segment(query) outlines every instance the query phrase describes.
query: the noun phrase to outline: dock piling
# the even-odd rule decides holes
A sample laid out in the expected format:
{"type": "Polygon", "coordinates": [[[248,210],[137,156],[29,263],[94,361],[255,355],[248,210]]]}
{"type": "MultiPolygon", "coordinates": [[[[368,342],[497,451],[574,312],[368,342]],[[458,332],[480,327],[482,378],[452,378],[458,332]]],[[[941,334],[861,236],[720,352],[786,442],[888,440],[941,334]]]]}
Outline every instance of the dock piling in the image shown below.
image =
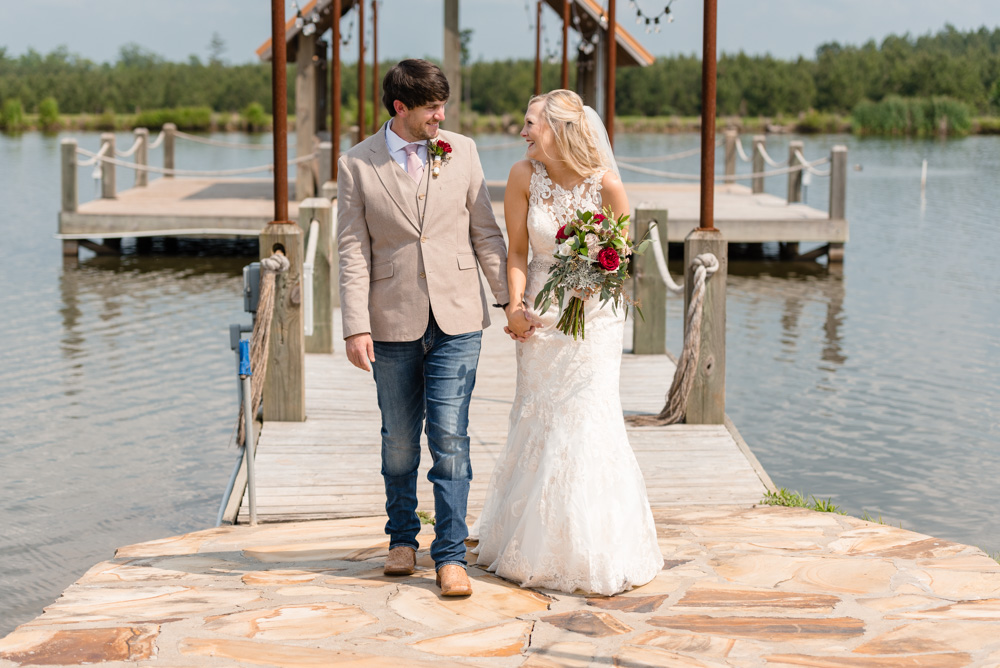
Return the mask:
{"type": "MultiPolygon", "coordinates": [[[[652,249],[641,255],[634,255],[632,260],[633,292],[634,298],[642,310],[642,317],[636,315],[633,321],[633,354],[656,354],[661,355],[666,353],[666,310],[667,288],[660,276],[652,249]]],[[[636,241],[646,238],[647,233],[658,234],[662,248],[667,249],[667,210],[637,208],[633,219],[632,232],[636,241]],[[650,232],[650,226],[654,220],[657,223],[650,232]]]]}
{"type": "Polygon", "coordinates": [[[271,222],[261,232],[259,245],[261,259],[268,258],[279,249],[284,253],[290,264],[288,271],[278,274],[275,279],[274,309],[262,401],[265,421],[305,421],[304,335],[302,299],[302,268],[304,256],[303,233],[297,224],[271,222]]]}
{"type": "Polygon", "coordinates": [[[724,184],[731,184],[735,183],[735,172],[737,155],[736,142],[740,140],[736,129],[726,129],[723,131],[724,139],[724,147],[725,151],[724,168],[724,184]]]}
{"type": "Polygon", "coordinates": [[[719,261],[719,268],[705,284],[705,290],[700,337],[700,352],[694,382],[688,398],[685,423],[690,424],[725,424],[726,287],[728,268],[727,242],[718,230],[695,229],[685,239],[684,263],[685,269],[684,293],[685,331],[688,331],[688,311],[694,284],[694,259],[700,254],[713,253],[719,261]]]}
{"type": "MultiPolygon", "coordinates": [[[[803,170],[799,169],[788,172],[788,188],[787,201],[789,204],[802,202],[803,170]]],[[[794,167],[801,164],[798,155],[803,153],[804,143],[799,140],[792,140],[789,144],[788,163],[789,167],[794,167]]]]}
{"type": "Polygon", "coordinates": [[[304,199],[299,206],[299,225],[305,231],[309,230],[310,222],[315,219],[319,224],[316,256],[314,261],[312,285],[313,313],[313,333],[305,337],[305,353],[334,353],[333,320],[333,308],[339,304],[339,289],[336,284],[337,275],[333,269],[339,265],[333,238],[333,208],[330,200],[322,197],[304,199]]]}
{"type": "MultiPolygon", "coordinates": [[[[162,129],[164,136],[164,148],[163,165],[164,169],[169,170],[175,169],[175,143],[177,127],[174,123],[165,123],[162,129]]],[[[165,173],[163,178],[173,178],[173,173],[165,173]]]]}
{"type": "MultiPolygon", "coordinates": [[[[831,149],[830,162],[830,178],[829,215],[830,219],[846,219],[847,154],[847,147],[843,145],[836,145],[831,149]]],[[[844,256],[844,243],[829,243],[828,262],[843,262],[844,256]]]]}
{"type": "MultiPolygon", "coordinates": [[[[762,174],[765,170],[765,166],[764,153],[766,141],[766,135],[753,135],[753,142],[752,167],[752,173],[757,174],[762,174]]],[[[764,192],[764,176],[756,176],[752,178],[752,194],[759,194],[764,192]]]]}
{"type": "MultiPolygon", "coordinates": [[[[75,213],[78,208],[78,191],[77,154],[78,142],[74,139],[62,139],[61,144],[61,213],[75,213]]],[[[78,253],[78,240],[62,240],[63,257],[76,257],[78,253]]],[[[63,225],[62,216],[60,216],[59,225],[59,232],[63,233],[63,225]]]]}
{"type": "MultiPolygon", "coordinates": [[[[102,199],[116,199],[116,172],[115,165],[111,162],[107,160],[100,161],[101,183],[101,195],[102,199]]],[[[115,134],[110,132],[100,134],[101,145],[109,144],[109,147],[105,154],[106,158],[115,159],[115,134]]]]}
{"type": "MultiPolygon", "coordinates": [[[[146,128],[136,128],[134,131],[138,144],[135,155],[135,162],[138,167],[146,167],[148,163],[149,130],[146,128]]],[[[148,171],[141,169],[136,169],[134,187],[146,187],[148,184],[148,171]]]]}

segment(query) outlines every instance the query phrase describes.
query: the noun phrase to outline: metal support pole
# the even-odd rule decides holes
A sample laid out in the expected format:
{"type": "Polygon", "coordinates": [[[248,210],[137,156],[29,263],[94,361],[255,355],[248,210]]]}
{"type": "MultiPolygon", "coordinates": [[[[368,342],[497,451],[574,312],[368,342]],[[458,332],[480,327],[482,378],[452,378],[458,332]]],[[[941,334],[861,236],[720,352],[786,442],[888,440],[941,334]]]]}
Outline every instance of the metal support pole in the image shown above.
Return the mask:
{"type": "Polygon", "coordinates": [[[358,107],[357,116],[358,135],[357,140],[359,142],[365,138],[365,106],[365,63],[364,59],[365,55],[364,32],[364,0],[358,0],[357,7],[359,28],[357,74],[358,81],[357,96],[358,107]]]}
{"type": "Polygon", "coordinates": [[[614,138],[616,78],[617,34],[616,7],[616,0],[609,0],[607,36],[606,79],[606,96],[605,107],[606,111],[605,122],[610,144],[614,148],[614,138]]]}
{"type": "Polygon", "coordinates": [[[372,54],[372,100],[373,116],[371,130],[373,134],[377,133],[379,126],[379,81],[378,46],[378,0],[372,0],[372,31],[373,35],[372,54]]]}
{"type": "Polygon", "coordinates": [[[336,182],[338,175],[338,165],[340,152],[341,124],[341,47],[340,21],[342,9],[340,0],[333,0],[332,30],[331,91],[331,136],[332,146],[330,181],[336,182]]]}
{"type": "Polygon", "coordinates": [[[286,79],[287,59],[287,52],[284,15],[286,10],[284,0],[272,0],[271,16],[272,28],[272,96],[273,130],[274,200],[274,222],[287,223],[288,215],[287,124],[287,83],[286,79]]]}
{"type": "Polygon", "coordinates": [[[536,96],[541,94],[542,90],[541,49],[541,36],[542,4],[542,0],[536,0],[536,51],[535,55],[534,84],[534,93],[536,96]]]}
{"type": "Polygon", "coordinates": [[[241,340],[239,344],[240,348],[240,376],[242,388],[245,433],[244,454],[247,473],[247,487],[250,515],[250,526],[256,526],[257,522],[255,485],[255,470],[254,466],[255,452],[255,445],[253,441],[253,428],[254,416],[252,412],[252,397],[249,340],[241,340]]]}
{"type": "Polygon", "coordinates": [[[715,152],[716,90],[716,41],[717,7],[716,0],[704,0],[704,18],[703,41],[701,152],[700,196],[700,230],[714,230],[714,190],[715,152]]]}
{"type": "Polygon", "coordinates": [[[569,89],[569,66],[568,47],[570,14],[570,4],[571,0],[564,0],[563,4],[562,19],[562,58],[561,81],[561,89],[569,89]]]}

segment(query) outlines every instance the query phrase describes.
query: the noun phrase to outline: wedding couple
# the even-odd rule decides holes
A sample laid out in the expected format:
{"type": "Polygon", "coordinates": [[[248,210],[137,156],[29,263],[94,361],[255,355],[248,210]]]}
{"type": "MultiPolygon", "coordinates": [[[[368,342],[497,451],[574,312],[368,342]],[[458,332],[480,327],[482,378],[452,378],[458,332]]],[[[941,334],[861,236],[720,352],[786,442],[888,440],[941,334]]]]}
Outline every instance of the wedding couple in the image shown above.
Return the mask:
{"type": "Polygon", "coordinates": [[[467,427],[483,329],[490,324],[489,309],[480,280],[480,267],[507,322],[505,329],[517,342],[517,381],[506,446],[495,467],[483,511],[472,533],[478,534],[477,565],[525,586],[610,595],[650,582],[663,565],[641,472],[628,442],[618,393],[624,314],[589,298],[586,309],[586,339],[577,341],[555,329],[558,307],[539,317],[531,307],[552,262],[557,232],[578,210],[628,212],[628,204],[600,119],[571,91],[555,91],[530,100],[521,134],[527,142],[526,158],[511,167],[504,202],[509,248],[495,220],[474,141],[439,128],[451,90],[440,68],[424,60],[404,60],[392,68],[383,79],[383,102],[392,119],[339,159],[338,224],[341,304],[346,351],[351,364],[374,373],[382,419],[382,466],[390,547],[384,571],[388,576],[413,574],[420,527],[416,494],[421,430],[425,430],[433,462],[428,477],[433,486],[436,522],[431,551],[442,596],[464,596],[473,593],[466,571],[467,501],[472,474],[467,427]]]}

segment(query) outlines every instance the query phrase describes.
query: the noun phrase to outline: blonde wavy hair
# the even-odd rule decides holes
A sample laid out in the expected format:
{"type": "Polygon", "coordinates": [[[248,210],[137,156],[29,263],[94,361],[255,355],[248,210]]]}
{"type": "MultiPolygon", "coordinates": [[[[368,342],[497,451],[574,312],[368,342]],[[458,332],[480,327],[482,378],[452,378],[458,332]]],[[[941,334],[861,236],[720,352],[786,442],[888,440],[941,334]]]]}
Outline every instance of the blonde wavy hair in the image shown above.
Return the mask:
{"type": "Polygon", "coordinates": [[[578,94],[570,90],[558,89],[531,98],[528,107],[537,103],[542,104],[542,116],[552,130],[559,155],[555,157],[561,160],[572,170],[583,177],[588,177],[598,172],[609,168],[602,151],[598,147],[597,139],[593,134],[586,116],[582,100],[578,94]]]}

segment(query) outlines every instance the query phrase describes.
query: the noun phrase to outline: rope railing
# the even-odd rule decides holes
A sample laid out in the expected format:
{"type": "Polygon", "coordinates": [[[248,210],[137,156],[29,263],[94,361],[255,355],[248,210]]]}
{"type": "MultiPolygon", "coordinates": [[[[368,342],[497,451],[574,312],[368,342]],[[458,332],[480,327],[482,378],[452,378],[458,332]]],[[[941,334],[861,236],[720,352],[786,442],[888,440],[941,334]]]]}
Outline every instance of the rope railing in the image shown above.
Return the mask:
{"type": "Polygon", "coordinates": [[[157,137],[149,146],[150,150],[158,148],[164,141],[166,133],[162,129],[160,133],[157,137]]]}
{"type": "Polygon", "coordinates": [[[105,154],[107,153],[111,146],[109,142],[104,142],[96,153],[89,152],[78,148],[76,153],[79,153],[90,156],[89,159],[81,161],[77,160],[77,167],[87,167],[95,164],[99,161],[105,158],[105,154]]]}
{"type": "MultiPolygon", "coordinates": [[[[746,180],[763,177],[775,176],[808,169],[817,165],[826,164],[830,162],[829,156],[812,161],[777,169],[770,171],[731,175],[716,175],[715,182],[722,182],[728,180],[746,180]]],[[[622,162],[618,162],[619,168],[649,175],[678,180],[693,181],[700,181],[700,176],[688,174],[662,171],[622,162]]]]}
{"type": "Polygon", "coordinates": [[[737,137],[735,141],[736,150],[741,161],[746,162],[751,162],[752,158],[748,156],[743,148],[742,143],[738,137],[737,137]]]}
{"type": "MultiPolygon", "coordinates": [[[[264,382],[266,374],[269,344],[274,308],[275,284],[277,274],[287,271],[291,267],[288,259],[282,252],[276,252],[271,256],[260,261],[260,285],[258,307],[251,339],[251,368],[257,371],[252,375],[251,406],[251,414],[255,417],[261,404],[264,382]]],[[[241,404],[238,426],[237,445],[247,445],[246,435],[243,404],[241,404]]]]}
{"type": "Polygon", "coordinates": [[[788,164],[787,160],[779,163],[773,160],[769,154],[768,154],[764,145],[760,143],[759,150],[761,155],[765,162],[769,165],[777,168],[786,166],[788,164]]]}
{"type": "Polygon", "coordinates": [[[130,157],[137,151],[143,140],[143,138],[138,135],[130,148],[124,151],[120,151],[116,150],[115,155],[123,158],[130,157]]]}
{"type": "MultiPolygon", "coordinates": [[[[146,165],[141,165],[94,153],[78,147],[77,152],[92,159],[83,163],[77,162],[81,166],[88,166],[98,161],[136,170],[167,175],[200,177],[223,176],[233,176],[249,174],[265,171],[273,171],[273,163],[259,166],[224,170],[194,170],[172,169],[146,165]]],[[[287,165],[295,165],[316,159],[316,153],[311,154],[288,160],[287,165]]]]}
{"type": "Polygon", "coordinates": [[[176,137],[197,143],[213,146],[238,149],[255,150],[273,150],[273,145],[269,144],[250,144],[221,141],[190,134],[176,129],[174,133],[176,137]]]}
{"type": "Polygon", "coordinates": [[[688,399],[693,386],[700,355],[702,319],[707,280],[718,271],[720,264],[718,259],[713,253],[703,253],[694,258],[691,265],[694,284],[687,312],[687,322],[684,334],[683,349],[663,408],[660,413],[654,416],[644,415],[630,416],[628,419],[631,424],[639,426],[659,426],[679,423],[685,418],[688,399]]]}
{"type": "Polygon", "coordinates": [[[683,294],[683,284],[677,284],[673,279],[669,271],[661,243],[659,232],[659,222],[654,220],[649,222],[649,234],[656,264],[663,282],[669,291],[675,294],[683,294]]]}
{"type": "MultiPolygon", "coordinates": [[[[622,156],[616,156],[620,159],[624,159],[632,164],[658,162],[668,162],[694,156],[700,154],[701,150],[700,146],[695,148],[676,153],[660,156],[644,157],[622,156]]],[[[718,139],[715,145],[716,149],[723,145],[723,139],[718,139]]]]}
{"type": "Polygon", "coordinates": [[[807,172],[816,176],[822,177],[826,177],[830,176],[830,170],[818,170],[814,168],[815,162],[811,164],[807,162],[805,158],[799,150],[795,150],[795,156],[801,165],[802,164],[807,172]]]}
{"type": "Polygon", "coordinates": [[[314,332],[313,280],[316,254],[317,255],[320,222],[313,217],[310,221],[305,258],[303,264],[303,284],[304,322],[304,335],[311,336],[314,332]]]}

